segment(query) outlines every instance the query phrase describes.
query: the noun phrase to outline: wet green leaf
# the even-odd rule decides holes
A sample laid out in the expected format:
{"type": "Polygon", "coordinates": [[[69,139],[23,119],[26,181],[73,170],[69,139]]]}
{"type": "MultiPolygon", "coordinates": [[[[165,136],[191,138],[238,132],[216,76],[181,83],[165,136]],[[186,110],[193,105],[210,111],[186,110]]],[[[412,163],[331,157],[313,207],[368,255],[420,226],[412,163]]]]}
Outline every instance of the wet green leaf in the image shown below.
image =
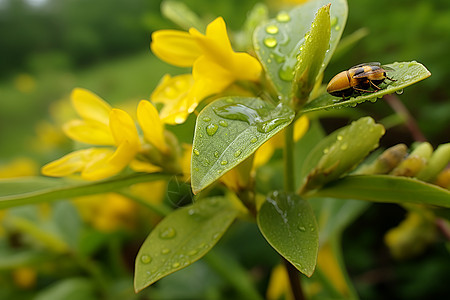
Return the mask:
{"type": "Polygon", "coordinates": [[[380,91],[373,93],[366,93],[360,96],[350,98],[342,102],[342,98],[336,97],[326,93],[311,101],[304,106],[301,111],[304,113],[318,110],[327,109],[347,107],[353,107],[360,103],[362,103],[369,100],[373,102],[387,94],[391,94],[395,92],[402,93],[403,89],[430,76],[431,74],[423,65],[414,61],[409,62],[396,62],[391,64],[383,65],[393,70],[387,70],[387,76],[398,81],[391,82],[387,79],[385,83],[378,85],[381,89],[380,91]]]}
{"type": "Polygon", "coordinates": [[[376,124],[372,118],[365,117],[353,122],[349,125],[334,132],[328,136],[315,147],[306,160],[302,172],[304,181],[302,191],[317,188],[326,183],[335,180],[350,170],[378,146],[378,141],[385,131],[382,125],[376,124]]]}
{"type": "Polygon", "coordinates": [[[197,193],[218,179],[224,174],[242,162],[254,152],[265,142],[289,124],[294,119],[294,112],[288,107],[281,104],[275,106],[258,98],[240,97],[225,97],[217,100],[207,106],[202,110],[197,118],[193,144],[193,151],[191,165],[191,181],[193,192],[197,193]]]}
{"type": "Polygon", "coordinates": [[[271,246],[283,256],[287,260],[291,263],[301,272],[309,277],[313,274],[316,264],[319,242],[318,229],[316,220],[312,209],[308,201],[304,200],[299,195],[275,192],[269,195],[259,210],[257,218],[258,225],[262,233],[271,246]]]}
{"type": "Polygon", "coordinates": [[[347,1],[343,0],[318,0],[314,1],[309,1],[304,4],[298,6],[288,12],[282,11],[273,19],[263,24],[256,29],[253,38],[254,48],[266,72],[266,75],[273,84],[277,94],[286,99],[290,96],[292,88],[292,82],[294,78],[294,69],[297,62],[297,57],[305,40],[305,35],[309,32],[316,13],[320,7],[331,3],[330,19],[331,23],[331,34],[329,51],[325,55],[321,71],[323,71],[328,64],[337,46],[345,26],[348,10],[347,1]]]}
{"type": "Polygon", "coordinates": [[[0,209],[18,206],[45,202],[95,194],[116,191],[136,183],[149,182],[164,179],[169,179],[172,175],[158,173],[146,174],[141,173],[124,176],[119,176],[100,181],[91,181],[71,180],[59,178],[39,177],[28,177],[5,179],[0,179],[0,209]]]}
{"type": "Polygon", "coordinates": [[[161,221],[149,235],[140,249],[136,259],[135,279],[134,284],[136,291],[139,291],[150,285],[156,281],[168,275],[193,263],[205,255],[215,245],[225,232],[236,217],[238,213],[238,209],[233,206],[229,198],[223,197],[215,197],[211,198],[205,198],[198,201],[191,205],[178,209],[161,221]]]}
{"type": "Polygon", "coordinates": [[[397,203],[402,204],[407,203],[426,204],[450,208],[450,191],[434,185],[426,183],[416,179],[405,177],[401,177],[386,175],[356,175],[352,176],[347,176],[334,182],[330,183],[314,193],[314,197],[328,197],[363,200],[375,202],[390,203],[397,203]]]}
{"type": "Polygon", "coordinates": [[[293,103],[296,109],[302,106],[308,99],[309,95],[316,83],[318,75],[321,74],[323,62],[327,51],[328,51],[331,31],[330,20],[330,4],[329,4],[319,9],[308,33],[304,43],[301,47],[301,51],[297,58],[298,61],[295,68],[294,82],[292,91],[293,103]]]}

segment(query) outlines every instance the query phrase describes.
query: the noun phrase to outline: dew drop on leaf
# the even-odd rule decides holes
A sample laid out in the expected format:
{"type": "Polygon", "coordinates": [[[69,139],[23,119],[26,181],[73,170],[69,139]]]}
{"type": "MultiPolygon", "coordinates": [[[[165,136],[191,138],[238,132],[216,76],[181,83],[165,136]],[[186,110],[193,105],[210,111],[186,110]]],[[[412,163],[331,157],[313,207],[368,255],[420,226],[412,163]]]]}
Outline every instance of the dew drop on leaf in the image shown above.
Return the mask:
{"type": "Polygon", "coordinates": [[[171,250],[167,248],[165,248],[161,250],[162,255],[163,254],[167,254],[171,252],[171,250]]]}
{"type": "Polygon", "coordinates": [[[253,137],[250,141],[252,143],[256,143],[258,139],[257,137],[253,137]]]}
{"type": "Polygon", "coordinates": [[[206,128],[207,134],[210,136],[214,135],[216,132],[218,128],[218,125],[216,124],[209,124],[206,128]]]}
{"type": "Polygon", "coordinates": [[[298,229],[303,232],[307,230],[306,229],[304,226],[299,226],[298,229]]]}
{"type": "Polygon", "coordinates": [[[403,92],[403,89],[401,89],[394,92],[399,95],[403,94],[404,90],[403,92]]]}
{"type": "Polygon", "coordinates": [[[290,17],[288,13],[286,12],[279,12],[276,17],[276,20],[279,22],[289,22],[291,18],[290,17]]]}
{"type": "Polygon", "coordinates": [[[187,253],[190,257],[191,256],[196,255],[198,252],[198,250],[194,249],[190,251],[187,253]]]}
{"type": "Polygon", "coordinates": [[[338,135],[337,138],[337,140],[341,141],[343,138],[343,136],[342,135],[338,135]]]}
{"type": "Polygon", "coordinates": [[[142,255],[140,259],[142,263],[147,264],[151,262],[152,258],[148,255],[144,254],[145,255],[142,255]]]}
{"type": "Polygon", "coordinates": [[[176,268],[180,267],[180,263],[176,262],[172,264],[173,269],[174,268],[176,268]]]}
{"type": "Polygon", "coordinates": [[[223,160],[219,163],[222,165],[224,165],[228,164],[228,161],[227,160],[223,160]]]}
{"type": "Polygon", "coordinates": [[[207,122],[211,121],[211,118],[209,117],[205,117],[204,116],[203,121],[207,122]]]}
{"type": "Polygon", "coordinates": [[[271,24],[273,25],[268,25],[265,30],[267,30],[265,31],[269,34],[274,34],[278,33],[279,29],[278,26],[271,24]]]}
{"type": "Polygon", "coordinates": [[[264,45],[270,48],[272,48],[276,46],[277,44],[277,40],[273,37],[268,37],[266,38],[265,38],[263,42],[264,42],[264,45]]]}
{"type": "Polygon", "coordinates": [[[336,25],[338,21],[338,19],[335,15],[335,17],[332,17],[330,21],[330,26],[332,27],[336,25]]]}
{"type": "Polygon", "coordinates": [[[220,120],[219,123],[220,126],[224,127],[228,127],[228,122],[224,120],[220,120]]]}
{"type": "Polygon", "coordinates": [[[242,152],[241,150],[237,150],[234,154],[234,155],[236,158],[240,156],[242,152]]]}
{"type": "Polygon", "coordinates": [[[170,227],[168,227],[163,229],[162,229],[159,234],[159,237],[163,239],[170,239],[175,237],[176,236],[176,232],[174,228],[170,227]]]}
{"type": "Polygon", "coordinates": [[[345,144],[341,145],[340,149],[342,150],[346,150],[348,148],[348,144],[347,143],[343,143],[345,144]]]}
{"type": "Polygon", "coordinates": [[[199,150],[195,149],[194,148],[193,153],[198,156],[200,154],[199,150]]]}

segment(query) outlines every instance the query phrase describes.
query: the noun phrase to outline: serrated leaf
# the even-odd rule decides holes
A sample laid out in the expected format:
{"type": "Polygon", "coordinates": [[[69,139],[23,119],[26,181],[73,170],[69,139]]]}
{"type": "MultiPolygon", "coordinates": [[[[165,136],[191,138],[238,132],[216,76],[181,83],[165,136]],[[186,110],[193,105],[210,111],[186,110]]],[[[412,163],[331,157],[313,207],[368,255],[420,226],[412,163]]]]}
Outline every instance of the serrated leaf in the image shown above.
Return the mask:
{"type": "Polygon", "coordinates": [[[304,106],[300,111],[303,113],[325,109],[348,107],[353,107],[368,100],[375,101],[385,95],[403,91],[403,89],[428,77],[432,74],[421,64],[412,60],[411,62],[397,62],[390,64],[382,65],[393,70],[387,70],[387,76],[398,81],[392,82],[388,80],[384,83],[378,86],[382,89],[374,93],[366,93],[360,96],[348,98],[348,100],[342,101],[342,98],[336,97],[326,93],[311,101],[304,106]]]}
{"type": "Polygon", "coordinates": [[[347,1],[343,0],[318,0],[314,1],[309,1],[302,5],[296,7],[288,12],[280,12],[277,17],[258,27],[255,31],[253,39],[254,47],[258,57],[264,67],[267,76],[273,84],[278,94],[285,98],[289,97],[292,87],[292,81],[294,77],[294,68],[297,62],[297,56],[300,52],[300,48],[305,40],[305,36],[309,31],[316,13],[320,7],[331,3],[331,25],[332,27],[329,50],[325,55],[321,71],[323,71],[328,64],[340,39],[346,23],[348,10],[347,1]]]}
{"type": "Polygon", "coordinates": [[[297,268],[301,272],[309,277],[313,274],[316,265],[318,249],[318,229],[316,220],[312,209],[309,202],[294,194],[289,194],[277,192],[273,192],[262,205],[258,213],[257,220],[259,228],[263,235],[272,247],[297,268]]]}
{"type": "Polygon", "coordinates": [[[140,249],[136,259],[136,264],[134,285],[137,292],[150,285],[156,281],[168,275],[193,263],[205,255],[215,245],[225,232],[236,217],[238,213],[238,209],[233,206],[229,198],[223,197],[204,198],[191,205],[178,209],[161,221],[149,235],[140,249]]]}
{"type": "Polygon", "coordinates": [[[405,203],[411,203],[432,205],[450,208],[450,191],[434,185],[426,183],[416,179],[405,177],[401,177],[386,175],[354,175],[352,176],[347,176],[334,182],[330,183],[314,193],[314,197],[327,197],[363,200],[375,202],[404,204],[405,203]]]}
{"type": "Polygon", "coordinates": [[[303,166],[302,172],[304,180],[302,191],[316,188],[340,177],[344,173],[349,171],[373,150],[378,146],[378,141],[385,131],[382,125],[376,124],[372,118],[368,117],[364,117],[341,129],[337,130],[328,136],[314,148],[306,160],[307,163],[303,166]]]}
{"type": "Polygon", "coordinates": [[[288,107],[281,104],[275,106],[258,98],[240,97],[225,97],[217,100],[207,106],[202,110],[197,118],[193,144],[193,151],[191,165],[191,181],[193,192],[197,193],[218,179],[225,173],[233,168],[243,161],[259,148],[262,144],[288,125],[294,119],[294,112],[288,107]]]}
{"type": "Polygon", "coordinates": [[[141,173],[124,176],[118,176],[105,180],[92,182],[92,181],[71,180],[59,178],[39,177],[28,177],[5,179],[0,179],[0,209],[18,206],[71,198],[81,196],[116,191],[136,183],[147,182],[170,178],[174,176],[158,173],[146,174],[141,173]]]}

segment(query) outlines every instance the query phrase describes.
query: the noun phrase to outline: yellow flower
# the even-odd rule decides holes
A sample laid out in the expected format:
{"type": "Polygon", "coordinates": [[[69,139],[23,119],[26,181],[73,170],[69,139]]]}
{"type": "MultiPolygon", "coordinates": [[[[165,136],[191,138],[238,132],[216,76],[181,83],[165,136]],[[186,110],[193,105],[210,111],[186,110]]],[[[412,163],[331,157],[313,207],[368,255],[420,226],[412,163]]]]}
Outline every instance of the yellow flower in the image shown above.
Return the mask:
{"type": "MultiPolygon", "coordinates": [[[[260,147],[255,154],[253,166],[254,168],[258,168],[268,162],[277,148],[281,148],[284,147],[284,131],[277,134],[260,147]]],[[[303,115],[295,122],[294,127],[294,140],[297,141],[305,134],[309,126],[309,119],[303,115]]]]}
{"type": "Polygon", "coordinates": [[[151,47],[153,53],[161,59],[173,65],[184,67],[192,66],[192,79],[187,75],[183,75],[172,78],[168,77],[163,78],[162,82],[152,96],[152,101],[165,103],[168,107],[164,113],[164,119],[171,124],[184,122],[188,114],[192,112],[201,100],[206,97],[220,92],[235,81],[243,80],[254,81],[259,81],[262,68],[257,59],[246,53],[237,53],[233,51],[228,37],[224,20],[220,16],[207,26],[206,35],[202,34],[194,28],[189,29],[189,33],[175,30],[161,30],[153,33],[151,47]],[[187,88],[176,88],[176,83],[188,81],[187,88]],[[174,95],[161,95],[162,91],[167,92],[172,90],[174,95]],[[166,118],[169,114],[173,118],[166,118]]]}
{"type": "MultiPolygon", "coordinates": [[[[130,163],[141,171],[158,170],[154,166],[145,162],[132,163],[138,153],[143,148],[134,121],[128,113],[119,109],[113,109],[104,101],[96,95],[86,90],[80,89],[75,89],[72,94],[72,103],[82,120],[73,120],[64,125],[64,132],[73,139],[85,143],[104,146],[106,145],[115,146],[115,148],[89,148],[75,151],[66,155],[61,158],[46,165],[42,169],[43,175],[58,177],[67,176],[79,172],[82,178],[89,180],[98,180],[112,176],[120,172],[130,163]]],[[[146,140],[163,153],[169,151],[164,136],[164,128],[156,109],[150,102],[144,100],[139,104],[137,115],[146,140]]]]}

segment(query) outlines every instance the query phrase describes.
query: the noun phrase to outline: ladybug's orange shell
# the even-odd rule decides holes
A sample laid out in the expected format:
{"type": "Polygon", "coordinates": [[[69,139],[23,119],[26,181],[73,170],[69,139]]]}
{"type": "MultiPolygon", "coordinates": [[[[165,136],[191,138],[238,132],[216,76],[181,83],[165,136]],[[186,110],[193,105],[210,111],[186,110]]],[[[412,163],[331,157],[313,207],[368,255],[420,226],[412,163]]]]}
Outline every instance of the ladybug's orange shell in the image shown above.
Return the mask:
{"type": "Polygon", "coordinates": [[[348,77],[348,71],[342,71],[333,77],[330,81],[327,86],[327,92],[330,93],[346,90],[350,88],[351,88],[350,81],[348,77]]]}

